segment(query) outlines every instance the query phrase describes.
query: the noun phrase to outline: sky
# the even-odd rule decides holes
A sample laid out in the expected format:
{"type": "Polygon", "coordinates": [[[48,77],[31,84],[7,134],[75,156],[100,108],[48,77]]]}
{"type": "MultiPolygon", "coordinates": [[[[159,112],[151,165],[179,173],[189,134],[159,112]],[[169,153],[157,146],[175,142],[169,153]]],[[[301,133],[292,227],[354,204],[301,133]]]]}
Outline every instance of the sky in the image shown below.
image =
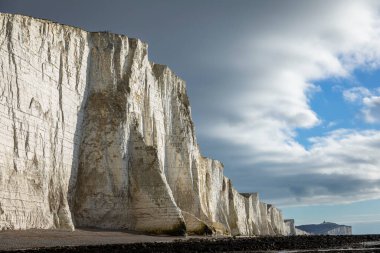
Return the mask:
{"type": "Polygon", "coordinates": [[[149,57],[152,61],[167,65],[186,82],[196,128],[197,139],[203,154],[223,162],[225,166],[225,174],[232,179],[234,185],[240,192],[259,192],[261,199],[282,208],[284,216],[295,219],[297,225],[329,221],[352,225],[354,233],[380,233],[380,1],[349,1],[246,0],[126,0],[80,0],[53,1],[49,0],[0,0],[0,12],[18,13],[46,19],[83,28],[89,31],[107,31],[139,38],[149,44],[149,57]]]}

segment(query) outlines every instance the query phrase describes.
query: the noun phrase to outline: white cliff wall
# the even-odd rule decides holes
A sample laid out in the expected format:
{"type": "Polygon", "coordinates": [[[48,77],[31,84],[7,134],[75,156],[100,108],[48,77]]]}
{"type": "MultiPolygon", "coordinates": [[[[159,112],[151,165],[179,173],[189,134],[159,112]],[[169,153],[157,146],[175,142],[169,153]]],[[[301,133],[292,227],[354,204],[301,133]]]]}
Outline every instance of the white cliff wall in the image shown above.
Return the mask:
{"type": "Polygon", "coordinates": [[[147,45],[136,39],[130,39],[125,36],[106,33],[88,33],[76,28],[55,24],[51,22],[17,15],[0,14],[1,68],[2,77],[0,81],[1,134],[0,143],[0,228],[6,229],[47,228],[73,228],[73,219],[76,226],[93,226],[105,228],[123,228],[154,233],[165,233],[180,234],[186,232],[200,234],[213,232],[237,235],[288,234],[280,210],[260,202],[257,194],[239,194],[223,174],[223,165],[219,162],[201,156],[196,140],[185,83],[166,67],[149,62],[147,52],[147,45]]]}
{"type": "Polygon", "coordinates": [[[326,234],[331,235],[352,235],[352,227],[350,226],[340,225],[342,226],[337,227],[326,232],[326,234]]]}
{"type": "Polygon", "coordinates": [[[286,219],[285,221],[284,219],[285,227],[286,232],[285,233],[289,235],[297,235],[297,231],[296,231],[294,219],[286,219]]]}
{"type": "Polygon", "coordinates": [[[136,39],[129,39],[124,36],[102,33],[92,33],[91,38],[92,45],[90,54],[89,79],[89,97],[84,108],[85,114],[78,172],[78,178],[75,196],[75,203],[73,208],[76,224],[80,226],[95,226],[107,228],[123,228],[156,233],[181,233],[185,228],[184,221],[180,210],[175,202],[165,176],[163,168],[165,153],[165,146],[164,111],[162,107],[161,92],[152,70],[152,66],[147,57],[147,45],[136,39]]]}
{"type": "Polygon", "coordinates": [[[73,228],[72,220],[68,205],[68,191],[70,176],[75,176],[78,153],[80,130],[79,125],[83,117],[81,106],[85,94],[87,74],[88,34],[82,30],[18,15],[0,14],[0,119],[0,229],[57,228],[73,228]]]}

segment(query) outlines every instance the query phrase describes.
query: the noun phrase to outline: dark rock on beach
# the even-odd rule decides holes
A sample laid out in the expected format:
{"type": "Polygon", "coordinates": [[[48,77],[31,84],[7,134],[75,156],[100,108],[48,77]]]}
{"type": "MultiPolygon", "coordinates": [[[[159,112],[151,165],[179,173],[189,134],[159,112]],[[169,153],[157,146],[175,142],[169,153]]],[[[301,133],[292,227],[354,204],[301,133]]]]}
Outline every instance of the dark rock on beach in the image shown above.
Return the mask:
{"type": "Polygon", "coordinates": [[[185,253],[206,252],[249,252],[278,251],[299,250],[296,252],[302,252],[306,250],[309,252],[316,252],[322,249],[327,250],[333,250],[333,252],[380,252],[380,235],[335,236],[323,235],[325,236],[313,236],[263,237],[211,238],[192,238],[176,239],[172,241],[164,242],[146,242],[117,244],[95,245],[66,246],[29,249],[23,249],[12,251],[0,251],[1,252],[26,253],[30,252],[41,253],[53,252],[57,253],[76,252],[89,252],[93,253],[102,252],[113,252],[118,253],[124,252],[145,253],[156,252],[168,253],[181,252],[185,253]]]}

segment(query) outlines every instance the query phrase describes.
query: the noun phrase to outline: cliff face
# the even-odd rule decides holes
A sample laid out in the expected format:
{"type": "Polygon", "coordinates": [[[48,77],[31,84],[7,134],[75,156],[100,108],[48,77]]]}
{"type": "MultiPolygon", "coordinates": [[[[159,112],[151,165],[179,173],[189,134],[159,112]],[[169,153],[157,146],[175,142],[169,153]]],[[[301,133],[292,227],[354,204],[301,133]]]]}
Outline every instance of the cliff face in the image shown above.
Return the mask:
{"type": "Polygon", "coordinates": [[[295,224],[294,219],[288,219],[284,220],[284,221],[286,225],[286,233],[289,235],[301,235],[299,234],[298,234],[296,228],[295,229],[295,224]]]}
{"type": "Polygon", "coordinates": [[[320,224],[313,224],[297,226],[296,228],[309,234],[322,235],[351,235],[352,233],[352,228],[351,226],[341,225],[335,223],[329,222],[324,222],[320,224]]]}
{"type": "Polygon", "coordinates": [[[80,126],[83,116],[81,108],[85,95],[87,79],[87,66],[89,50],[88,41],[89,35],[84,31],[26,17],[0,14],[0,72],[1,76],[0,81],[0,167],[0,228],[5,229],[49,228],[56,227],[73,228],[71,213],[68,205],[68,188],[71,175],[75,175],[77,166],[81,133],[80,126]]]}
{"type": "Polygon", "coordinates": [[[217,232],[225,234],[244,235],[289,234],[290,228],[284,222],[280,211],[274,207],[260,202],[257,194],[239,194],[223,174],[222,163],[201,156],[196,140],[185,83],[166,67],[148,61],[147,45],[138,40],[107,33],[89,33],[79,29],[19,15],[0,14],[0,69],[1,73],[0,86],[0,229],[55,228],[73,228],[77,226],[88,226],[106,228],[122,228],[146,232],[181,234],[185,232],[200,234],[217,232]]]}

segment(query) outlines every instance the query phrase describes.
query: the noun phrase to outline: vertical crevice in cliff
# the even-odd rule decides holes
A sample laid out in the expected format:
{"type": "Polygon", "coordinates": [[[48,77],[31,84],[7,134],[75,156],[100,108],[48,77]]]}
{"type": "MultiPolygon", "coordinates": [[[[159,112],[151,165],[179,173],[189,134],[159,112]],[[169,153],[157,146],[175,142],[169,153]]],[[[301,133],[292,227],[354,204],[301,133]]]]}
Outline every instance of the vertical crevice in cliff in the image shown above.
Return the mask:
{"type": "Polygon", "coordinates": [[[144,93],[143,96],[143,122],[142,120],[143,126],[143,131],[145,139],[145,140],[149,145],[153,145],[153,140],[152,136],[153,128],[152,123],[154,120],[153,115],[151,115],[151,110],[150,99],[151,101],[150,94],[150,89],[149,85],[147,81],[146,73],[145,72],[145,77],[143,80],[144,93]]]}
{"type": "MultiPolygon", "coordinates": [[[[7,48],[9,56],[9,65],[13,65],[14,67],[15,74],[16,94],[16,103],[17,109],[20,109],[20,94],[19,83],[18,76],[19,78],[17,65],[14,52],[14,48],[12,39],[13,25],[13,19],[9,19],[6,26],[6,38],[8,38],[7,48]]],[[[11,93],[12,99],[13,102],[13,88],[11,85],[11,81],[10,83],[10,87],[9,89],[11,93]]]]}
{"type": "Polygon", "coordinates": [[[62,47],[61,51],[62,50],[60,55],[59,66],[59,74],[57,86],[58,91],[59,95],[59,102],[58,100],[61,116],[61,120],[63,132],[64,130],[64,114],[62,100],[62,91],[63,73],[63,68],[64,64],[63,63],[63,58],[64,50],[62,47]]]}
{"type": "Polygon", "coordinates": [[[13,137],[13,149],[15,157],[17,158],[19,157],[18,140],[17,132],[16,121],[15,114],[13,110],[12,111],[12,117],[13,125],[12,123],[13,137]]]}
{"type": "Polygon", "coordinates": [[[25,156],[27,156],[29,151],[30,151],[30,145],[29,141],[30,137],[30,132],[29,125],[27,125],[25,140],[24,151],[25,149],[25,156]]]}
{"type": "Polygon", "coordinates": [[[75,90],[78,95],[80,94],[79,90],[78,89],[80,82],[80,77],[83,59],[84,55],[85,47],[85,43],[82,37],[80,37],[79,42],[79,50],[77,46],[75,49],[75,54],[74,52],[75,60],[76,69],[75,84],[75,90]]]}
{"type": "MultiPolygon", "coordinates": [[[[17,159],[20,157],[19,154],[18,136],[17,121],[15,107],[19,110],[20,108],[20,95],[18,75],[18,66],[15,58],[14,47],[12,39],[13,31],[13,18],[8,18],[5,25],[5,38],[2,44],[6,43],[7,47],[8,57],[8,61],[9,67],[13,66],[13,68],[15,75],[11,76],[11,80],[8,79],[8,93],[10,97],[7,97],[6,101],[8,105],[8,114],[10,114],[12,122],[13,148],[13,167],[14,171],[18,171],[18,163],[17,159]],[[15,93],[13,85],[14,83],[16,87],[16,91],[15,93]],[[12,80],[13,78],[15,81],[13,84],[12,80]],[[13,104],[16,102],[16,105],[13,104]]],[[[5,92],[5,86],[3,92],[5,92]]]]}
{"type": "Polygon", "coordinates": [[[111,71],[113,71],[114,78],[114,82],[117,82],[122,79],[122,58],[123,56],[121,54],[122,40],[120,36],[114,35],[113,38],[112,45],[113,49],[112,56],[112,62],[111,71]]]}

